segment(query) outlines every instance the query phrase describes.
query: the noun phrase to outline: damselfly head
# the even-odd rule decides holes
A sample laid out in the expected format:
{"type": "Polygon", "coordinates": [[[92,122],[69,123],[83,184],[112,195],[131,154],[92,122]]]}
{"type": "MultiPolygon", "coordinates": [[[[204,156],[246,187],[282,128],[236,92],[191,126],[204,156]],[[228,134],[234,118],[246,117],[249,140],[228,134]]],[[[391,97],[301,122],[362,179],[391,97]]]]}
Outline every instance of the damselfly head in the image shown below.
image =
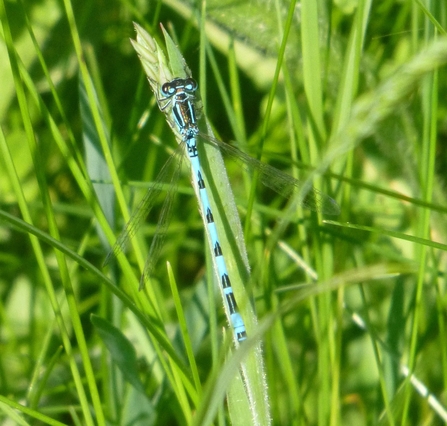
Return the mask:
{"type": "Polygon", "coordinates": [[[165,97],[170,97],[181,91],[189,93],[194,93],[197,89],[197,82],[192,78],[188,78],[184,79],[180,78],[176,78],[171,81],[164,83],[161,87],[161,94],[165,97]]]}

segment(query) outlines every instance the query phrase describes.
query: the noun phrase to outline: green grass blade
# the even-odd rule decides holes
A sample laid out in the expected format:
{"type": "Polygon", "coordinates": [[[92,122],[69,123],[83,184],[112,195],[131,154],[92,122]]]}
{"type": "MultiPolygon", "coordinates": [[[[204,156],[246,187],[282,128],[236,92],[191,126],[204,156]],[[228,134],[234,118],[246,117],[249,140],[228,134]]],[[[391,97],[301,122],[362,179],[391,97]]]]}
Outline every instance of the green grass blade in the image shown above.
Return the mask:
{"type": "Polygon", "coordinates": [[[108,321],[98,316],[92,315],[90,319],[95,327],[100,337],[110,353],[113,360],[119,368],[128,382],[136,389],[140,392],[144,393],[144,387],[138,375],[136,352],[132,345],[119,329],[115,327],[108,321]]]}
{"type": "Polygon", "coordinates": [[[0,76],[0,334],[0,424],[101,424],[95,408],[100,406],[106,423],[135,424],[139,420],[146,425],[187,424],[258,424],[314,425],[443,424],[447,418],[443,389],[447,389],[447,331],[445,325],[445,285],[447,226],[445,122],[447,107],[446,51],[447,2],[381,0],[305,2],[210,0],[167,0],[152,2],[109,2],[106,9],[98,2],[0,2],[1,17],[0,76]],[[176,76],[193,75],[198,81],[212,131],[225,143],[237,139],[238,148],[252,155],[263,141],[262,161],[314,186],[338,201],[341,213],[332,222],[298,207],[258,184],[248,225],[251,237],[243,242],[238,211],[244,220],[252,177],[229,157],[225,162],[234,197],[220,198],[229,183],[212,148],[200,147],[226,254],[230,257],[234,290],[249,331],[249,339],[235,351],[215,280],[213,261],[188,176],[180,175],[166,239],[146,291],[138,292],[140,272],[156,228],[166,185],[128,250],[104,271],[101,266],[129,214],[177,144],[147,86],[147,78],[129,41],[135,34],[131,21],[139,21],[164,49],[154,52],[152,38],[140,53],[168,66],[168,70],[144,70],[154,80],[166,81],[176,76]],[[111,357],[128,352],[139,368],[129,367],[145,393],[130,385],[111,357]],[[89,318],[93,313],[112,326],[110,352],[89,318]],[[173,39],[163,41],[162,23],[173,39]],[[250,323],[252,305],[259,319],[250,323]],[[268,404],[261,386],[268,382],[268,404]],[[165,261],[169,262],[173,270],[166,274],[165,261]],[[264,350],[255,354],[261,340],[264,350]]]}
{"type": "Polygon", "coordinates": [[[191,340],[188,332],[185,315],[183,309],[174,275],[171,267],[169,263],[167,264],[169,280],[175,304],[179,322],[180,329],[188,358],[193,378],[199,398],[201,394],[201,385],[198,370],[193,351],[191,340]]]}
{"type": "MultiPolygon", "coordinates": [[[[220,154],[216,153],[212,147],[200,145],[203,172],[207,181],[211,206],[214,212],[221,212],[215,215],[216,226],[219,232],[222,249],[228,254],[227,260],[232,278],[233,288],[247,326],[248,332],[255,327],[256,320],[247,300],[243,295],[243,286],[248,278],[244,254],[240,255],[237,249],[243,240],[237,212],[234,201],[231,196],[231,191],[220,154]],[[223,212],[227,213],[228,217],[223,217],[223,212]],[[231,266],[238,265],[236,269],[231,266]],[[223,192],[222,188],[227,188],[223,192]]],[[[158,87],[166,81],[169,76],[186,76],[189,72],[178,50],[165,31],[164,33],[167,46],[168,56],[172,63],[166,61],[162,51],[140,27],[136,26],[138,35],[137,42],[134,46],[139,54],[149,78],[150,83],[154,93],[158,95],[158,87]]],[[[260,347],[249,356],[247,363],[242,366],[242,373],[246,391],[246,399],[242,403],[248,402],[248,412],[254,424],[268,424],[269,420],[267,396],[266,395],[260,347]]],[[[211,250],[211,238],[205,225],[208,242],[211,250]]],[[[214,268],[217,274],[217,267],[213,258],[214,268]]],[[[181,141],[180,135],[176,135],[179,141],[181,141]]],[[[241,252],[245,254],[245,249],[241,252]]]]}

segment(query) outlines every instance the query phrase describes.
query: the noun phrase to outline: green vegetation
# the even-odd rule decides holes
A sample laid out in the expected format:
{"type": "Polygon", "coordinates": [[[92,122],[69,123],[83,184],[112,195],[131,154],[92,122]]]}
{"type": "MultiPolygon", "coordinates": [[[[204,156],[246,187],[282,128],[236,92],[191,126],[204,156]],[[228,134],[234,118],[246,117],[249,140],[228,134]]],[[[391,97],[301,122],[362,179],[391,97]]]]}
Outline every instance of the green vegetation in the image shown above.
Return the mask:
{"type": "Polygon", "coordinates": [[[0,50],[0,416],[2,424],[74,425],[266,424],[268,414],[273,425],[441,425],[447,421],[446,279],[446,225],[447,56],[447,3],[387,0],[376,2],[358,0],[330,2],[210,1],[198,4],[178,0],[122,2],[0,2],[1,39],[0,50]],[[135,39],[134,20],[165,47],[160,21],[178,47],[200,88],[203,112],[215,135],[331,196],[341,206],[338,217],[305,210],[269,191],[233,159],[225,163],[233,195],[224,191],[226,176],[211,146],[204,147],[207,172],[237,298],[247,323],[249,340],[234,350],[188,170],[184,166],[160,259],[142,292],[137,289],[166,191],[162,194],[125,253],[103,268],[104,259],[127,220],[178,144],[158,107],[130,38],[135,39]]]}

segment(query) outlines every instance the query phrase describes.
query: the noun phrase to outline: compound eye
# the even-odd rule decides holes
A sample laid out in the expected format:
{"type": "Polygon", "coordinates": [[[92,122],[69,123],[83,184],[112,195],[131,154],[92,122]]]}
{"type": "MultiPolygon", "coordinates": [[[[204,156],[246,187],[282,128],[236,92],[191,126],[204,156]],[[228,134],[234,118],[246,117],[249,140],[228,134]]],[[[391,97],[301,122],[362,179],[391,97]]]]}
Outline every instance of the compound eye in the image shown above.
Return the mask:
{"type": "Polygon", "coordinates": [[[191,78],[189,78],[185,80],[185,84],[184,85],[186,90],[190,92],[194,92],[197,88],[197,84],[195,80],[191,78]]]}
{"type": "Polygon", "coordinates": [[[169,81],[168,83],[164,83],[161,88],[161,91],[163,95],[169,96],[174,94],[175,92],[175,87],[169,81]]]}

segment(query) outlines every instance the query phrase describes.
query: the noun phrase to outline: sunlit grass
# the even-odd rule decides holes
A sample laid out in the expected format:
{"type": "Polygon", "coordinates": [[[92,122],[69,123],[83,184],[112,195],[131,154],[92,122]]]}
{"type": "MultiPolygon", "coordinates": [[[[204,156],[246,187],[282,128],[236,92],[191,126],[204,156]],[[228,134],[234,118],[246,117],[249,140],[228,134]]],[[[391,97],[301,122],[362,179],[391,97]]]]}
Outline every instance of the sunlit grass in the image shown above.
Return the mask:
{"type": "MultiPolygon", "coordinates": [[[[159,22],[163,22],[199,83],[205,114],[218,137],[300,179],[311,179],[316,187],[337,200],[342,212],[336,217],[302,210],[263,188],[234,161],[226,164],[245,237],[250,276],[245,272],[241,237],[229,241],[233,268],[240,274],[234,288],[242,308],[250,308],[242,295],[246,291],[255,308],[259,325],[249,322],[249,336],[262,339],[265,370],[272,424],[320,425],[443,424],[446,420],[447,356],[445,321],[445,164],[447,43],[445,37],[447,6],[441,2],[429,7],[421,2],[356,2],[357,8],[304,0],[296,5],[262,2],[207,2],[200,10],[179,1],[73,5],[45,1],[26,4],[29,28],[21,4],[0,2],[2,28],[0,121],[0,318],[0,419],[17,424],[226,424],[246,424],[260,408],[239,403],[246,389],[231,379],[256,346],[253,340],[240,351],[231,350],[231,331],[226,324],[198,209],[186,168],[179,184],[173,214],[158,267],[144,291],[138,292],[140,275],[163,201],[163,194],[126,254],[103,270],[104,258],[129,216],[177,144],[153,98],[138,58],[128,39],[135,38],[132,21],[136,21],[163,44],[159,22]],[[418,394],[416,384],[425,386],[430,396],[418,394]]],[[[232,229],[239,220],[220,199],[224,229],[232,229]]]]}

